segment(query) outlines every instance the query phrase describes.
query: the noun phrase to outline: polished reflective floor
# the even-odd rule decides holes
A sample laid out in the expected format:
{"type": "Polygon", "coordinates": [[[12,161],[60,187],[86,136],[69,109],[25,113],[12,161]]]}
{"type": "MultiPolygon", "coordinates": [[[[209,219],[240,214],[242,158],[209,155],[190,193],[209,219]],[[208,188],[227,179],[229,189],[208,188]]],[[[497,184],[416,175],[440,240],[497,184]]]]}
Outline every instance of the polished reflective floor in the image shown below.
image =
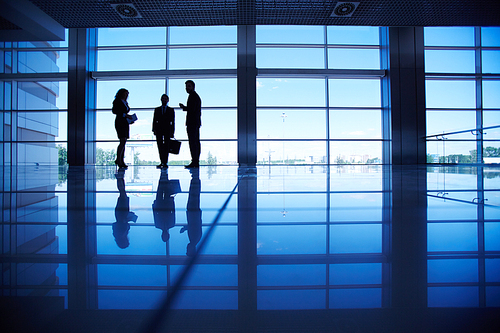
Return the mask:
{"type": "Polygon", "coordinates": [[[439,332],[500,332],[500,167],[452,166],[260,166],[256,168],[240,168],[233,166],[204,166],[197,170],[174,166],[162,171],[151,166],[131,167],[123,172],[110,167],[63,168],[59,167],[3,167],[1,260],[2,266],[1,326],[9,331],[56,332],[439,332]]]}

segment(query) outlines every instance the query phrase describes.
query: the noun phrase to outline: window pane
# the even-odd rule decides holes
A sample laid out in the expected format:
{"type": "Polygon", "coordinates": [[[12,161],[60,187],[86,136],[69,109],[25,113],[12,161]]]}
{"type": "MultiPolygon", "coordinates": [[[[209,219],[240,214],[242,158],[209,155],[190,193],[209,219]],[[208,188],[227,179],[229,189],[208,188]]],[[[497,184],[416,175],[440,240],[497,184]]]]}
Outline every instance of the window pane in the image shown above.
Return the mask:
{"type": "Polygon", "coordinates": [[[324,54],[324,50],[320,48],[257,48],[256,55],[257,68],[325,68],[324,54]]]}
{"type": "Polygon", "coordinates": [[[427,263],[428,268],[427,273],[429,283],[445,283],[468,282],[478,282],[478,259],[445,259],[443,260],[428,260],[427,263]]]}
{"type": "Polygon", "coordinates": [[[330,142],[330,164],[357,164],[366,163],[370,164],[377,163],[382,163],[382,142],[366,141],[344,142],[334,142],[330,142]]]}
{"type": "Polygon", "coordinates": [[[262,164],[282,164],[284,160],[292,164],[305,164],[318,163],[322,164],[327,163],[326,158],[326,141],[266,141],[257,141],[257,163],[262,164]]]}
{"type": "Polygon", "coordinates": [[[67,106],[67,82],[63,81],[59,82],[58,81],[42,82],[21,82],[23,81],[17,83],[17,93],[18,97],[17,110],[44,110],[65,109],[67,106]]]}
{"type": "Polygon", "coordinates": [[[325,254],[326,250],[326,229],[324,225],[294,225],[272,226],[263,226],[257,226],[257,244],[259,244],[257,251],[257,255],[278,255],[301,254],[325,254]]]}
{"type": "Polygon", "coordinates": [[[259,224],[270,223],[296,223],[294,222],[311,223],[324,222],[326,217],[326,195],[322,194],[302,194],[284,193],[282,194],[259,194],[257,198],[257,202],[259,209],[257,212],[257,220],[259,224]]]}
{"type": "Polygon", "coordinates": [[[203,26],[201,27],[169,27],[169,44],[172,45],[199,44],[229,44],[237,42],[237,26],[203,26]]]}
{"type": "Polygon", "coordinates": [[[324,309],[326,296],[325,293],[325,289],[320,290],[257,290],[257,310],[293,310],[316,309],[324,309]]]}
{"type": "Polygon", "coordinates": [[[329,101],[331,107],[381,107],[381,102],[380,79],[328,79],[329,87],[329,101]]]}
{"type": "Polygon", "coordinates": [[[424,46],[474,46],[474,27],[424,27],[424,46]]]}
{"type": "MultiPolygon", "coordinates": [[[[432,110],[426,112],[427,135],[433,135],[457,131],[468,130],[476,129],[476,115],[475,111],[438,111],[432,110]]],[[[446,136],[447,138],[454,139],[475,139],[475,135],[473,135],[469,132],[465,133],[446,136]]]]}
{"type": "Polygon", "coordinates": [[[332,110],[330,113],[330,138],[335,139],[358,139],[362,138],[369,139],[382,139],[381,117],[382,118],[380,110],[332,110]]]}
{"type": "MultiPolygon", "coordinates": [[[[202,126],[200,129],[200,137],[203,139],[237,139],[237,110],[215,110],[211,109],[209,110],[204,110],[202,116],[202,126]]],[[[181,132],[179,131],[185,132],[184,123],[183,121],[176,120],[176,133],[181,132]]],[[[177,114],[181,113],[180,109],[177,113],[177,114]]],[[[183,133],[180,137],[184,137],[183,133]]],[[[186,113],[182,112],[183,116],[186,113]]]]}
{"type": "Polygon", "coordinates": [[[34,51],[30,51],[28,52],[18,52],[18,73],[42,73],[63,72],[67,72],[68,68],[68,51],[42,51],[38,52],[34,51]]]}
{"type": "Polygon", "coordinates": [[[482,72],[485,73],[500,73],[500,51],[496,51],[484,50],[482,52],[482,72]]]}
{"type": "Polygon", "coordinates": [[[380,50],[376,49],[335,49],[328,49],[328,68],[333,69],[380,69],[380,50]]]}
{"type": "Polygon", "coordinates": [[[488,251],[500,251],[500,222],[487,222],[489,223],[485,223],[485,250],[488,251]]]}
{"type": "Polygon", "coordinates": [[[475,50],[425,50],[425,71],[430,73],[434,72],[441,73],[475,73],[475,50]]]}
{"type": "Polygon", "coordinates": [[[331,202],[330,215],[330,221],[340,222],[353,221],[351,222],[363,221],[367,221],[371,222],[376,221],[382,221],[382,194],[378,193],[348,193],[344,194],[331,194],[330,197],[331,202]]]}
{"type": "Polygon", "coordinates": [[[486,108],[500,108],[500,81],[496,81],[484,80],[483,83],[483,107],[486,108]]]}
{"type": "Polygon", "coordinates": [[[479,304],[479,291],[478,287],[429,287],[428,290],[428,307],[477,307],[479,304]]]}
{"type": "Polygon", "coordinates": [[[357,263],[355,264],[337,264],[329,265],[330,268],[329,285],[341,285],[364,284],[382,284],[382,263],[357,263]]]}
{"type": "Polygon", "coordinates": [[[500,27],[482,27],[481,30],[481,42],[483,47],[496,47],[500,46],[500,27]]]}
{"type": "Polygon", "coordinates": [[[302,285],[300,286],[313,285],[324,285],[326,278],[326,270],[324,265],[304,264],[306,265],[257,265],[257,286],[295,286],[302,285]]]}
{"type": "MultiPolygon", "coordinates": [[[[427,228],[427,249],[432,252],[437,251],[478,251],[477,223],[428,223],[427,228]]],[[[455,207],[450,207],[447,212],[452,212],[455,207]]],[[[447,216],[442,216],[442,218],[447,218],[447,216]]],[[[443,199],[435,199],[439,201],[443,199]]]]}
{"type": "Polygon", "coordinates": [[[98,46],[126,46],[149,45],[165,45],[166,41],[166,27],[143,27],[139,28],[98,28],[98,46]]]}
{"type": "Polygon", "coordinates": [[[166,69],[166,49],[158,49],[156,50],[104,50],[98,51],[98,59],[97,66],[99,71],[146,70],[157,70],[166,69]]]}
{"type": "MultiPolygon", "coordinates": [[[[128,103],[131,108],[137,108],[146,107],[153,108],[160,105],[160,96],[165,93],[165,80],[123,80],[121,81],[97,81],[97,108],[101,109],[104,108],[111,110],[113,101],[117,91],[121,88],[126,88],[129,92],[128,103]]],[[[171,96],[169,104],[174,106],[179,104],[173,103],[173,99],[171,96]]],[[[182,103],[186,103],[184,99],[182,103]]],[[[183,95],[186,95],[185,90],[183,95]]]]}
{"type": "Polygon", "coordinates": [[[307,110],[300,111],[290,110],[257,110],[257,139],[265,139],[269,138],[274,139],[280,138],[289,139],[326,139],[325,111],[307,110]]]}
{"type": "Polygon", "coordinates": [[[173,70],[178,69],[225,69],[236,68],[237,56],[237,52],[236,48],[197,48],[193,49],[169,49],[169,69],[173,70]]]}
{"type": "Polygon", "coordinates": [[[427,108],[476,108],[475,93],[475,81],[466,81],[426,80],[426,104],[427,108]]]}
{"type": "Polygon", "coordinates": [[[431,141],[427,142],[427,152],[430,163],[474,163],[475,161],[476,142],[472,141],[468,142],[457,142],[442,140],[437,141],[431,141]],[[430,160],[432,157],[432,161],[430,160]]]}
{"type": "Polygon", "coordinates": [[[325,107],[325,83],[324,79],[305,79],[283,78],[257,78],[257,106],[291,106],[296,107],[300,106],[307,107],[325,107]]]}
{"type": "Polygon", "coordinates": [[[379,45],[379,27],[347,26],[327,26],[327,34],[328,44],[337,44],[360,45],[379,45]]]}
{"type": "MultiPolygon", "coordinates": [[[[227,78],[221,79],[217,78],[203,79],[198,79],[194,78],[196,92],[198,93],[202,101],[202,127],[204,114],[203,107],[236,107],[237,103],[237,82],[236,78],[227,78]]],[[[186,79],[168,79],[168,94],[170,98],[170,103],[171,107],[178,107],[179,103],[187,104],[186,103],[188,96],[185,90],[185,83],[186,79]]]]}
{"type": "Polygon", "coordinates": [[[370,308],[380,308],[382,305],[382,292],[381,288],[363,288],[361,289],[332,289],[329,291],[330,295],[330,302],[329,307],[332,309],[347,309],[370,308]]]}
{"type": "Polygon", "coordinates": [[[274,26],[269,25],[265,26],[256,26],[256,43],[279,44],[324,44],[324,28],[320,26],[274,26]]]}
{"type": "Polygon", "coordinates": [[[379,224],[355,224],[351,225],[334,225],[330,226],[330,253],[381,253],[382,249],[382,226],[379,224]]]}

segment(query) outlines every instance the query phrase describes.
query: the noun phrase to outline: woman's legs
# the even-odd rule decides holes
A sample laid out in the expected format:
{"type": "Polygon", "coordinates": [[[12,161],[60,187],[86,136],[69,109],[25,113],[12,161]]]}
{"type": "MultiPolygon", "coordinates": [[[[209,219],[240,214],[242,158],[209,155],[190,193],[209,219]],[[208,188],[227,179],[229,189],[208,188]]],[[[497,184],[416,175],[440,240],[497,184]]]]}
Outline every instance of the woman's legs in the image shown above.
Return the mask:
{"type": "Polygon", "coordinates": [[[117,148],[117,158],[115,162],[117,164],[120,166],[126,166],[124,160],[125,145],[127,140],[127,138],[120,138],[120,143],[117,148]]]}

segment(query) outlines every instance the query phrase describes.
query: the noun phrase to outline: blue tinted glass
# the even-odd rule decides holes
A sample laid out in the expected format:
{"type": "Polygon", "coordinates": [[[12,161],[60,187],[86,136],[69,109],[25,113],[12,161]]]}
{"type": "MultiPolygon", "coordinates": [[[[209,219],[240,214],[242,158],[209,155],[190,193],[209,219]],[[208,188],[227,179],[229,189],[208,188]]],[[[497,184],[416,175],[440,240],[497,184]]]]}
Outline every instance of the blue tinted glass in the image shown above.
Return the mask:
{"type": "Polygon", "coordinates": [[[479,300],[478,287],[428,287],[428,307],[477,307],[479,304],[479,300]]]}
{"type": "Polygon", "coordinates": [[[257,226],[257,254],[272,254],[277,255],[284,254],[324,254],[326,251],[326,230],[325,226],[318,225],[296,226],[261,226],[257,226]]]}
{"type": "Polygon", "coordinates": [[[257,106],[289,106],[320,107],[324,107],[326,103],[325,98],[325,79],[306,79],[284,78],[259,78],[257,81],[257,106]]]}
{"type": "Polygon", "coordinates": [[[334,285],[370,284],[382,284],[382,263],[362,263],[360,264],[338,264],[330,265],[330,269],[329,284],[334,285]]]}
{"type": "Polygon", "coordinates": [[[474,27],[424,27],[424,46],[474,46],[474,27]]]}
{"type": "Polygon", "coordinates": [[[487,47],[496,47],[500,46],[500,27],[482,27],[481,30],[481,42],[482,46],[487,47]]]}
{"type": "Polygon", "coordinates": [[[381,107],[380,79],[376,79],[329,79],[329,99],[331,107],[381,107]]]}
{"type": "Polygon", "coordinates": [[[237,64],[237,52],[236,48],[191,48],[187,49],[173,49],[169,50],[168,63],[168,69],[172,70],[181,69],[227,69],[236,68],[237,64]]]}
{"type": "Polygon", "coordinates": [[[380,308],[382,304],[382,288],[364,288],[362,289],[334,289],[330,290],[330,302],[329,307],[332,309],[342,309],[370,308],[380,308]]]}
{"type": "Polygon", "coordinates": [[[426,107],[431,108],[476,108],[475,91],[475,82],[471,80],[467,81],[426,80],[426,107]]]}
{"type": "Polygon", "coordinates": [[[235,290],[184,290],[177,295],[179,295],[172,307],[175,309],[194,309],[217,310],[236,310],[238,305],[238,292],[235,290]]]}
{"type": "MultiPolygon", "coordinates": [[[[217,78],[201,79],[193,78],[195,85],[195,89],[202,101],[202,107],[236,107],[237,103],[237,82],[236,78],[217,78]]],[[[185,83],[186,79],[168,79],[168,94],[170,98],[170,105],[177,108],[179,103],[187,104],[186,103],[188,96],[185,90],[185,83]]]]}
{"type": "Polygon", "coordinates": [[[379,36],[379,27],[352,26],[327,26],[327,36],[328,44],[336,44],[359,45],[380,45],[379,36]]]}
{"type": "Polygon", "coordinates": [[[256,43],[279,44],[324,44],[324,28],[320,26],[277,26],[268,25],[264,26],[256,26],[256,43]]]}
{"type": "Polygon", "coordinates": [[[309,194],[305,195],[297,194],[259,194],[257,198],[258,209],[257,214],[258,223],[269,223],[308,222],[324,222],[326,215],[326,196],[323,194],[309,194]],[[286,211],[286,218],[283,218],[282,211],[286,211]]]}
{"type": "Polygon", "coordinates": [[[488,251],[500,251],[500,222],[489,222],[485,223],[485,250],[488,251]]]}
{"type": "Polygon", "coordinates": [[[454,200],[448,200],[432,197],[428,197],[428,208],[427,213],[428,220],[468,220],[477,218],[477,207],[468,203],[471,199],[470,194],[466,193],[455,192],[451,194],[447,194],[447,198],[456,199],[454,200]],[[463,200],[467,202],[461,202],[455,200],[463,200]]]}
{"type": "Polygon", "coordinates": [[[101,71],[114,71],[137,70],[157,70],[166,69],[166,49],[156,49],[154,50],[104,50],[98,51],[98,56],[97,69],[101,71]],[[140,58],[140,62],[136,60],[140,58]]]}
{"type": "Polygon", "coordinates": [[[166,45],[166,27],[145,27],[143,28],[98,28],[98,46],[122,46],[145,45],[166,45]]]}
{"type": "Polygon", "coordinates": [[[500,73],[500,51],[496,51],[484,50],[482,52],[482,72],[485,73],[500,73]]]}
{"type": "Polygon", "coordinates": [[[500,259],[485,259],[485,278],[486,282],[500,282],[500,259]]]}
{"type": "Polygon", "coordinates": [[[380,110],[335,110],[330,112],[330,138],[341,139],[382,139],[382,131],[381,122],[382,118],[380,110]]]}
{"type": "Polygon", "coordinates": [[[320,48],[257,48],[256,60],[258,68],[317,68],[315,69],[325,68],[324,54],[324,50],[320,48]]]}
{"type": "Polygon", "coordinates": [[[382,249],[382,224],[356,224],[354,225],[332,225],[330,228],[330,253],[381,253],[382,249]]]}
{"type": "Polygon", "coordinates": [[[167,286],[167,271],[164,265],[133,265],[129,264],[125,265],[117,265],[102,264],[97,265],[98,271],[98,284],[101,286],[109,285],[118,286],[167,286]]]}
{"type": "MultiPolygon", "coordinates": [[[[159,99],[164,92],[165,94],[165,80],[126,80],[122,81],[97,81],[97,108],[107,108],[111,109],[113,101],[117,91],[121,88],[129,90],[128,104],[131,108],[148,107],[155,107],[159,105],[159,99]]],[[[170,99],[170,105],[174,105],[172,96],[170,99]]],[[[186,95],[185,90],[183,95],[186,95]]]]}
{"type": "Polygon", "coordinates": [[[500,108],[500,81],[487,80],[483,80],[483,107],[486,108],[500,108]]]}
{"type": "Polygon", "coordinates": [[[428,260],[428,269],[427,274],[429,283],[439,283],[462,282],[478,282],[478,259],[445,259],[443,260],[428,260]]]}
{"type": "Polygon", "coordinates": [[[325,265],[315,265],[308,264],[304,265],[261,265],[257,266],[257,286],[289,286],[312,285],[325,285],[326,277],[326,269],[325,265]]]}
{"type": "Polygon", "coordinates": [[[487,286],[486,289],[486,306],[489,307],[500,307],[500,287],[496,286],[487,286]]]}
{"type": "Polygon", "coordinates": [[[257,310],[278,310],[311,309],[324,309],[326,300],[325,290],[257,290],[257,310]]]}
{"type": "Polygon", "coordinates": [[[328,51],[328,68],[333,69],[380,69],[380,51],[377,49],[357,49],[329,48],[328,51]]]}
{"type": "Polygon", "coordinates": [[[478,251],[477,223],[428,223],[427,232],[427,245],[428,251],[478,251]]]}
{"type": "Polygon", "coordinates": [[[128,309],[132,310],[151,309],[156,309],[159,303],[166,295],[164,290],[98,290],[98,309],[128,309]]]}
{"type": "Polygon", "coordinates": [[[330,220],[333,221],[382,221],[382,193],[347,193],[345,194],[331,194],[330,199],[331,197],[330,220]]]}
{"type": "Polygon", "coordinates": [[[325,111],[317,111],[309,110],[305,111],[285,110],[257,110],[257,137],[260,139],[278,138],[293,139],[326,139],[326,134],[325,121],[326,115],[325,111]]]}
{"type": "Polygon", "coordinates": [[[199,44],[233,44],[237,42],[237,26],[203,26],[201,27],[169,27],[169,44],[172,45],[199,44]]]}
{"type": "Polygon", "coordinates": [[[475,50],[425,50],[425,71],[431,73],[431,72],[444,73],[475,73],[475,50]]]}
{"type": "MultiPolygon", "coordinates": [[[[183,285],[190,286],[236,286],[238,282],[237,273],[238,266],[234,265],[219,265],[211,264],[209,265],[193,265],[190,270],[187,278],[183,281],[183,285]]],[[[173,265],[171,267],[171,275],[172,281],[176,281],[187,266],[173,265]]]]}

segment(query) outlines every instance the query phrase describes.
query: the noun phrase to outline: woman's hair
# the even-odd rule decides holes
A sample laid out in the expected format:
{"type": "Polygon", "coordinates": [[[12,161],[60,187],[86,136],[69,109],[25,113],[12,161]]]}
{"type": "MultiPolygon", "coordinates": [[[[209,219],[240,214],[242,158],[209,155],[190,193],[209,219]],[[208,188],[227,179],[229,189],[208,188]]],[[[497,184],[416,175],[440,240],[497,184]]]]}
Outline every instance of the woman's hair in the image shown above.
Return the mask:
{"type": "Polygon", "coordinates": [[[128,90],[124,88],[122,88],[118,90],[115,96],[115,99],[124,99],[125,96],[128,92],[128,90]]]}

